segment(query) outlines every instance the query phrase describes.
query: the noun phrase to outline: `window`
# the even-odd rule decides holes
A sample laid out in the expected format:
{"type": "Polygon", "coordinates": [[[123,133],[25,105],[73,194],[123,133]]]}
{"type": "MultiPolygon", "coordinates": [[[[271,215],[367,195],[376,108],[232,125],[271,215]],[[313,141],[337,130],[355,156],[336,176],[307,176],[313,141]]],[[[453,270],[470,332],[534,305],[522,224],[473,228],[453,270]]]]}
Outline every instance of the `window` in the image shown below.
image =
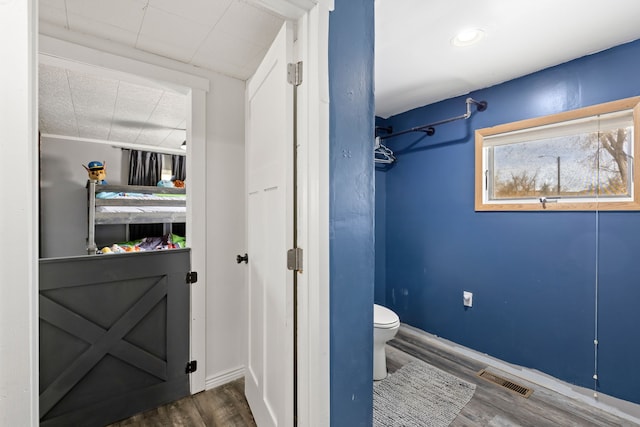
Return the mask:
{"type": "Polygon", "coordinates": [[[477,130],[476,139],[475,207],[477,211],[499,210],[640,210],[640,187],[634,172],[637,166],[636,154],[640,149],[640,132],[636,131],[640,118],[640,97],[636,97],[538,118],[477,130]]]}
{"type": "Polygon", "coordinates": [[[162,154],[162,164],[161,179],[164,181],[169,181],[171,180],[173,175],[172,166],[172,156],[169,154],[162,154]]]}

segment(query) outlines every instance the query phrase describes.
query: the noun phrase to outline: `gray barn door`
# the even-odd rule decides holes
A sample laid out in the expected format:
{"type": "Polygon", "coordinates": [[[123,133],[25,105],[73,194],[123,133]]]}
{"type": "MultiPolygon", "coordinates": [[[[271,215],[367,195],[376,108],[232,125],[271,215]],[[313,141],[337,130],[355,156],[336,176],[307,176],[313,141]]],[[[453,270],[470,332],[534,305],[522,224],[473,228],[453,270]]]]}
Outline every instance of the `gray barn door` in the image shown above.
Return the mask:
{"type": "Polygon", "coordinates": [[[190,249],[143,253],[77,257],[41,260],[39,301],[40,323],[40,426],[102,426],[185,396],[189,394],[189,379],[186,370],[189,354],[189,325],[190,289],[185,280],[190,267],[190,249]]]}

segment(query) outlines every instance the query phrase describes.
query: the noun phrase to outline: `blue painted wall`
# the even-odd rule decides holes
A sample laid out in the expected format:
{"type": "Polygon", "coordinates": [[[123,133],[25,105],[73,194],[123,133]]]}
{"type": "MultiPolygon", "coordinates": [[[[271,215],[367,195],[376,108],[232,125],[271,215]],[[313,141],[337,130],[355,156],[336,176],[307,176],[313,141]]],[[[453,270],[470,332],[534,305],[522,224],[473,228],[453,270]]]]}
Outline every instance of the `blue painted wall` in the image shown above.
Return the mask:
{"type": "Polygon", "coordinates": [[[331,426],[370,426],[372,422],[373,327],[374,257],[374,181],[372,156],[374,123],[373,73],[374,47],[374,0],[336,0],[335,9],[330,15],[329,28],[330,136],[330,395],[331,426]]]}
{"type": "MultiPolygon", "coordinates": [[[[407,135],[386,142],[399,156],[399,161],[385,173],[384,185],[377,192],[378,206],[386,206],[386,284],[383,290],[387,303],[404,322],[463,345],[513,363],[543,371],[565,381],[589,388],[593,388],[596,285],[596,223],[599,227],[599,261],[597,267],[599,283],[599,391],[640,404],[640,336],[637,329],[640,324],[640,212],[474,212],[474,130],[619,99],[640,95],[640,40],[470,94],[474,99],[488,101],[489,110],[473,115],[471,119],[439,126],[435,136],[407,135]],[[474,292],[474,306],[466,310],[462,304],[462,290],[474,292]]],[[[465,96],[422,107],[390,118],[387,122],[399,130],[463,114],[465,96]]]]}

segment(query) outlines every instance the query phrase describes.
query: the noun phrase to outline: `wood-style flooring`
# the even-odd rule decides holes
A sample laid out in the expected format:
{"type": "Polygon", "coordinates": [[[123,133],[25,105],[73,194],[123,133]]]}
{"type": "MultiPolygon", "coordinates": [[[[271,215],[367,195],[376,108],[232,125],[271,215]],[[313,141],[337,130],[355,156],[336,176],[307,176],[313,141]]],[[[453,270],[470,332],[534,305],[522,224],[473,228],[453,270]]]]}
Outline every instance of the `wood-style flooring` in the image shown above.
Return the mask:
{"type": "Polygon", "coordinates": [[[587,404],[570,398],[532,383],[491,368],[492,372],[496,373],[511,381],[533,389],[533,394],[527,398],[480,378],[476,374],[487,366],[475,360],[453,353],[448,349],[430,344],[423,332],[413,328],[402,326],[395,338],[387,344],[387,364],[389,372],[393,372],[415,358],[419,359],[468,382],[476,384],[476,390],[471,400],[452,423],[451,427],[511,427],[530,426],[541,427],[578,426],[582,427],[595,426],[637,426],[639,425],[618,417],[587,404]]]}
{"type": "Polygon", "coordinates": [[[202,392],[142,413],[111,425],[110,427],[225,427],[255,427],[256,425],[249,407],[244,396],[244,379],[242,378],[212,389],[202,392]]]}
{"type": "MultiPolygon", "coordinates": [[[[476,376],[477,372],[487,367],[477,361],[457,354],[444,347],[431,345],[422,331],[402,326],[396,337],[387,344],[387,366],[391,373],[417,358],[476,385],[476,390],[470,402],[464,408],[450,426],[457,427],[517,427],[532,426],[539,427],[586,426],[613,426],[630,427],[639,425],[579,401],[574,400],[534,384],[498,371],[492,367],[492,371],[516,383],[533,388],[533,393],[529,398],[525,398],[476,376]]],[[[160,426],[203,427],[252,427],[256,425],[244,395],[244,380],[240,379],[211,390],[205,391],[114,424],[110,427],[156,427],[160,426]]]]}

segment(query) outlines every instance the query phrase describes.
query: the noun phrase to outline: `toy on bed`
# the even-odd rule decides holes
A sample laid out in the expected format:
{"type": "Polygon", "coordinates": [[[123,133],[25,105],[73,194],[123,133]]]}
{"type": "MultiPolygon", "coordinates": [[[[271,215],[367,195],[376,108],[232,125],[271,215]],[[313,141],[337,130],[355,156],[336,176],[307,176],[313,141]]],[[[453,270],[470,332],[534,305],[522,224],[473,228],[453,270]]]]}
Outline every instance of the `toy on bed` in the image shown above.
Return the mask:
{"type": "Polygon", "coordinates": [[[158,187],[177,188],[185,188],[185,182],[182,180],[175,179],[175,177],[173,177],[169,180],[163,179],[158,182],[157,185],[158,187]]]}
{"type": "Polygon", "coordinates": [[[101,184],[105,185],[108,184],[106,180],[106,161],[101,162],[99,161],[90,161],[87,166],[82,165],[86,170],[88,174],[89,180],[96,182],[97,184],[101,184]]]}
{"type": "Polygon", "coordinates": [[[160,180],[157,184],[158,187],[171,188],[175,187],[174,186],[174,182],[172,180],[164,179],[162,180],[160,180]]]}
{"type": "Polygon", "coordinates": [[[118,243],[103,248],[98,252],[103,254],[133,252],[177,249],[186,247],[186,241],[185,237],[180,236],[170,233],[160,237],[147,237],[135,241],[118,243]]]}

